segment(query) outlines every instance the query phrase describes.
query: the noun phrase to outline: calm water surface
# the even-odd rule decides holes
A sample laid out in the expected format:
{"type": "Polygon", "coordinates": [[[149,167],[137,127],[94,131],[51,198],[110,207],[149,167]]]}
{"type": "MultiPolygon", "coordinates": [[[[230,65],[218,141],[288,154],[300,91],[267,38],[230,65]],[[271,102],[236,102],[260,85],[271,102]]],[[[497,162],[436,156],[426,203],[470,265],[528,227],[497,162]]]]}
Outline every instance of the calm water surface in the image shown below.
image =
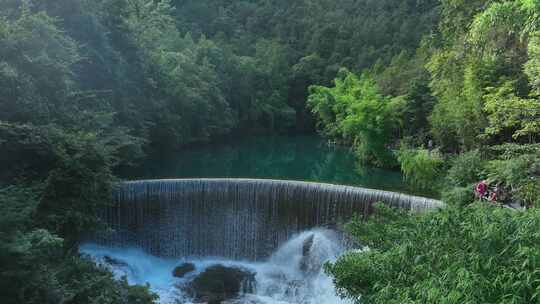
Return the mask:
{"type": "Polygon", "coordinates": [[[401,192],[414,193],[404,182],[399,172],[369,167],[362,167],[357,164],[355,157],[349,148],[328,146],[324,140],[316,136],[259,137],[239,139],[232,139],[226,143],[194,148],[171,155],[163,156],[147,161],[144,167],[128,174],[129,179],[195,178],[257,178],[280,179],[321,182],[350,185],[401,192]]]}

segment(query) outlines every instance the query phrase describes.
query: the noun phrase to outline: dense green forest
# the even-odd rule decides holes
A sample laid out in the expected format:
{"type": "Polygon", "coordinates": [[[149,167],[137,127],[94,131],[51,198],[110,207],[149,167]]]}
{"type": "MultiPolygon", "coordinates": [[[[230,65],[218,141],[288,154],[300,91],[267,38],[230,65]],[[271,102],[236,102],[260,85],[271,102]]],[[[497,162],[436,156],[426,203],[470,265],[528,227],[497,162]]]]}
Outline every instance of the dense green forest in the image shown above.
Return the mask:
{"type": "Polygon", "coordinates": [[[538,241],[540,182],[540,32],[540,0],[236,0],[0,0],[0,269],[0,303],[152,303],[155,298],[146,287],[131,287],[77,254],[77,245],[85,233],[104,228],[95,214],[108,203],[118,170],[139,164],[144,156],[222,140],[232,135],[319,132],[331,140],[353,147],[360,162],[382,167],[400,168],[412,186],[441,194],[449,208],[429,215],[408,217],[383,208],[371,221],[350,223],[350,231],[373,249],[369,252],[352,254],[327,267],[345,297],[364,297],[362,303],[537,303],[540,290],[540,250],[538,241]],[[473,185],[483,178],[499,183],[528,211],[516,212],[473,203],[473,185]]]}

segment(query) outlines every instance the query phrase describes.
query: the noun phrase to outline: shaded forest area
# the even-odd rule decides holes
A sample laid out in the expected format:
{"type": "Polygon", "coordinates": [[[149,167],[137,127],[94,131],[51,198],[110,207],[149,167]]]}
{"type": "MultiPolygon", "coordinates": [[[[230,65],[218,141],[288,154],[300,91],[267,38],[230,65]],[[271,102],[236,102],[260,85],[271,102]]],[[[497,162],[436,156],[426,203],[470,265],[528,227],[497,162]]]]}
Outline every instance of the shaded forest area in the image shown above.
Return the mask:
{"type": "Polygon", "coordinates": [[[174,149],[190,144],[218,140],[231,132],[288,132],[296,130],[313,130],[312,118],[305,106],[308,85],[329,84],[341,67],[347,67],[355,71],[390,62],[394,56],[404,51],[414,52],[423,34],[432,30],[437,20],[437,1],[156,1],[31,1],[23,8],[20,1],[2,0],[3,27],[3,83],[11,85],[3,86],[2,121],[19,122],[70,124],[90,118],[71,116],[98,113],[115,113],[112,119],[115,126],[122,126],[159,149],[174,149]]]}

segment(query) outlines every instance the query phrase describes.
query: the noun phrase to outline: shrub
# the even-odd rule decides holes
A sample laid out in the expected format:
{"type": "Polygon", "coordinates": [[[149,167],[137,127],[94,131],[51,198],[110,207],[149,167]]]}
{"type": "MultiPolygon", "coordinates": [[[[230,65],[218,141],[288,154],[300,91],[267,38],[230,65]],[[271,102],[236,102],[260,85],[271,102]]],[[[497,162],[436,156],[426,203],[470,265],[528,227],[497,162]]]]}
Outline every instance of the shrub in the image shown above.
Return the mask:
{"type": "Polygon", "coordinates": [[[450,168],[447,174],[447,178],[446,178],[448,186],[461,187],[468,186],[477,182],[482,179],[483,172],[486,162],[482,157],[480,151],[476,150],[464,153],[452,159],[450,168]]]}
{"type": "Polygon", "coordinates": [[[452,207],[421,215],[401,216],[392,215],[387,221],[380,219],[381,214],[366,221],[353,221],[350,231],[361,241],[368,237],[371,250],[360,252],[352,252],[341,257],[336,263],[326,265],[326,270],[332,275],[340,294],[364,304],[387,304],[466,303],[521,304],[538,303],[540,283],[540,210],[517,212],[503,208],[491,208],[479,202],[464,208],[452,207]],[[394,229],[386,229],[382,227],[390,224],[394,229]]]}
{"type": "Polygon", "coordinates": [[[511,192],[514,201],[520,202],[524,205],[529,207],[536,206],[540,206],[540,157],[536,154],[526,154],[507,159],[501,159],[490,161],[487,166],[487,173],[490,178],[504,184],[511,192]]]}
{"type": "Polygon", "coordinates": [[[463,206],[471,204],[475,201],[474,196],[474,186],[472,183],[471,185],[462,187],[455,187],[448,189],[444,190],[442,194],[442,201],[449,205],[459,206],[463,206]]]}
{"type": "Polygon", "coordinates": [[[438,189],[440,182],[444,161],[441,155],[438,151],[430,151],[423,149],[412,149],[402,145],[401,149],[397,153],[398,157],[397,158],[406,181],[419,190],[425,190],[432,191],[438,189]]]}

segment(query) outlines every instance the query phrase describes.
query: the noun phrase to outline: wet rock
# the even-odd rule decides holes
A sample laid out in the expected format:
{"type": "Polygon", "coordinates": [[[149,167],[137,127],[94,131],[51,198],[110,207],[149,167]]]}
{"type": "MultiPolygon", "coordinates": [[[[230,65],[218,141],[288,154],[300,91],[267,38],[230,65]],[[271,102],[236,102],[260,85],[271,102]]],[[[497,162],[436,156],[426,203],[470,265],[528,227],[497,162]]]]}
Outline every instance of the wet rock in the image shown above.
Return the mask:
{"type": "Polygon", "coordinates": [[[310,252],[314,242],[314,239],[315,235],[313,234],[312,233],[309,237],[304,240],[302,248],[302,254],[304,257],[308,256],[310,252]]]}
{"type": "Polygon", "coordinates": [[[196,269],[194,264],[190,263],[185,263],[181,265],[174,268],[173,272],[173,276],[178,278],[182,278],[187,274],[194,271],[196,269]]]}
{"type": "Polygon", "coordinates": [[[301,271],[306,273],[310,273],[314,271],[313,266],[312,264],[311,266],[311,251],[313,246],[315,234],[311,234],[309,237],[304,240],[302,248],[302,258],[300,262],[300,269],[301,271]]]}
{"type": "Polygon", "coordinates": [[[228,267],[221,265],[215,265],[208,268],[194,279],[189,285],[187,292],[198,302],[213,304],[223,303],[225,301],[234,299],[240,294],[253,292],[255,281],[255,274],[245,269],[232,267],[228,267]]]}
{"type": "Polygon", "coordinates": [[[128,265],[127,263],[117,259],[113,258],[109,256],[104,256],[103,259],[104,263],[109,264],[107,265],[122,267],[127,267],[128,265]]]}

